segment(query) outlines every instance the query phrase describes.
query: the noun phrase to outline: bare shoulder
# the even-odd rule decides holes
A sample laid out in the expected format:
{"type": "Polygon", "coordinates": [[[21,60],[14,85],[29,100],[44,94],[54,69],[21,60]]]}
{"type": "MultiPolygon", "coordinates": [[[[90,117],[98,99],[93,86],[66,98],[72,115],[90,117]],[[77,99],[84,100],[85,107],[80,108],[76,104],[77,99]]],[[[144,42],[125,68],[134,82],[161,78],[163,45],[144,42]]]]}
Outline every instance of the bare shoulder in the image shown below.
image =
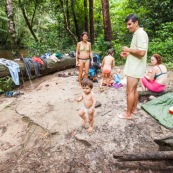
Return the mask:
{"type": "Polygon", "coordinates": [[[108,57],[109,56],[105,56],[104,59],[107,59],[108,57]]]}
{"type": "Polygon", "coordinates": [[[157,72],[159,70],[158,66],[154,66],[152,69],[153,72],[157,72]]]}
{"type": "Polygon", "coordinates": [[[89,43],[88,41],[87,44],[91,45],[90,41],[89,43]]]}
{"type": "Polygon", "coordinates": [[[163,64],[161,64],[161,67],[165,70],[167,70],[166,66],[163,64]]]}
{"type": "Polygon", "coordinates": [[[158,69],[158,66],[153,66],[152,70],[157,69],[158,69]]]}
{"type": "Polygon", "coordinates": [[[92,98],[93,97],[95,97],[95,95],[93,91],[91,93],[92,98]]]}
{"type": "Polygon", "coordinates": [[[85,97],[86,96],[84,92],[82,93],[82,97],[85,97]]]}

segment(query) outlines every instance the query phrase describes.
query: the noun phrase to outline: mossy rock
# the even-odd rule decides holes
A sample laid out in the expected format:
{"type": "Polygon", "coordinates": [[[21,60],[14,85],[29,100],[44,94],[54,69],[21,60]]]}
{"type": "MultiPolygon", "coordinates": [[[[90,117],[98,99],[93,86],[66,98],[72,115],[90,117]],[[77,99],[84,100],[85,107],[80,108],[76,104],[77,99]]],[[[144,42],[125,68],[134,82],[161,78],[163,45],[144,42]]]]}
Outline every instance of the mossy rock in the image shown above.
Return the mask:
{"type": "Polygon", "coordinates": [[[0,78],[0,93],[7,91],[10,91],[14,89],[15,85],[11,77],[7,76],[6,77],[0,78]]]}

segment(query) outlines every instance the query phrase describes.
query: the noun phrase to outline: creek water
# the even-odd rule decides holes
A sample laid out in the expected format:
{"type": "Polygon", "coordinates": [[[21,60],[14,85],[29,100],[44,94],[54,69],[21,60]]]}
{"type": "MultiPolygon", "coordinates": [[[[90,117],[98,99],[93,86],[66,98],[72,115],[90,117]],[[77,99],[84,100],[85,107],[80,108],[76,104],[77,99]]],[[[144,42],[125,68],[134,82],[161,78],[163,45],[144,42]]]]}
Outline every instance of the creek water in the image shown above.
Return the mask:
{"type": "MultiPolygon", "coordinates": [[[[3,49],[1,50],[0,48],[0,58],[3,58],[11,60],[13,59],[12,52],[12,50],[7,50],[3,49]]],[[[23,55],[23,57],[29,56],[28,55],[28,49],[21,49],[20,48],[19,53],[23,55]]]]}

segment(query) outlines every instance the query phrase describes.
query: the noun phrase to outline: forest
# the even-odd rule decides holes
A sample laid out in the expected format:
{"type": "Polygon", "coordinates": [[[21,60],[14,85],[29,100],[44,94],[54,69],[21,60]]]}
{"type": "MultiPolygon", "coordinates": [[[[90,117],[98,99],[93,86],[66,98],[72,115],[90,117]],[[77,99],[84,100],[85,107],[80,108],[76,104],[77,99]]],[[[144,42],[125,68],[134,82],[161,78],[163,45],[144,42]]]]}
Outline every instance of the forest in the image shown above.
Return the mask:
{"type": "Polygon", "coordinates": [[[124,20],[127,15],[132,13],[136,14],[139,18],[140,27],[143,27],[149,36],[149,48],[148,57],[155,53],[160,53],[168,67],[171,68],[173,64],[173,54],[172,50],[173,44],[173,0],[167,0],[162,1],[156,0],[110,0],[73,0],[9,0],[3,1],[1,0],[0,13],[0,49],[8,49],[12,50],[14,57],[18,54],[18,50],[23,49],[27,49],[29,54],[28,56],[39,55],[49,51],[50,52],[68,53],[70,51],[75,51],[76,43],[80,40],[80,36],[83,31],[87,31],[89,34],[89,40],[92,44],[92,50],[102,56],[105,55],[108,48],[113,48],[116,52],[115,57],[118,63],[122,63],[124,61],[119,56],[122,46],[129,45],[132,35],[127,31],[124,20]]]}
{"type": "MultiPolygon", "coordinates": [[[[0,0],[0,60],[5,57],[1,56],[1,51],[11,51],[11,59],[18,63],[20,70],[18,83],[14,85],[9,69],[4,65],[0,65],[0,173],[7,173],[160,173],[173,172],[173,118],[172,114],[173,98],[172,88],[173,84],[173,0],[50,0],[0,0]],[[92,132],[87,133],[88,123],[83,126],[79,111],[85,107],[82,101],[78,103],[78,98],[83,98],[82,89],[78,84],[79,68],[75,66],[77,61],[66,54],[76,50],[77,42],[81,40],[81,35],[84,31],[88,32],[93,52],[100,55],[102,59],[106,55],[109,48],[115,49],[115,66],[112,70],[113,75],[119,67],[121,71],[121,78],[126,80],[123,70],[126,59],[119,56],[123,46],[129,46],[133,35],[126,29],[125,18],[132,13],[137,15],[139,19],[139,24],[147,33],[149,37],[148,63],[146,68],[150,68],[150,58],[152,54],[158,53],[163,57],[163,61],[168,69],[168,80],[165,91],[157,93],[145,91],[139,85],[139,100],[137,109],[131,111],[132,119],[122,119],[121,115],[130,107],[126,103],[126,97],[136,90],[128,90],[127,84],[109,86],[103,86],[103,91],[100,90],[100,80],[102,76],[98,69],[98,79],[94,82],[93,92],[96,97],[96,101],[94,117],[94,128],[92,132]],[[47,58],[42,67],[37,66],[37,74],[34,64],[29,61],[29,57],[42,55],[48,52],[64,55],[62,59],[54,61],[47,58]],[[27,58],[31,68],[27,68],[25,61],[27,58]],[[26,50],[27,56],[20,52],[26,50]]],[[[94,99],[89,98],[90,95],[86,98],[87,102],[94,99]]],[[[160,70],[162,75],[167,73],[160,70]]],[[[128,85],[134,86],[129,81],[128,85]]],[[[135,80],[129,80],[134,83],[135,80]]]]}

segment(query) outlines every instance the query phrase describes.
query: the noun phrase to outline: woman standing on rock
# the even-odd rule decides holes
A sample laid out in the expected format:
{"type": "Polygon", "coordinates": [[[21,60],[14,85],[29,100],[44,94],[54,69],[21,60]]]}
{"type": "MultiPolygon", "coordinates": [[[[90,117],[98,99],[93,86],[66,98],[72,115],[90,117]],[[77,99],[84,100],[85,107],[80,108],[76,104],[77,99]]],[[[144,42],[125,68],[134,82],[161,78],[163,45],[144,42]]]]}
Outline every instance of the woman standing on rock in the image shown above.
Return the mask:
{"type": "Polygon", "coordinates": [[[79,73],[78,78],[79,84],[81,87],[81,82],[82,78],[83,70],[85,70],[85,73],[84,78],[88,78],[88,73],[90,64],[90,60],[91,58],[91,63],[93,66],[93,58],[92,53],[91,44],[92,43],[88,42],[88,36],[87,32],[83,32],[81,36],[82,36],[82,41],[81,41],[77,43],[76,52],[76,66],[79,66],[79,73]]]}

